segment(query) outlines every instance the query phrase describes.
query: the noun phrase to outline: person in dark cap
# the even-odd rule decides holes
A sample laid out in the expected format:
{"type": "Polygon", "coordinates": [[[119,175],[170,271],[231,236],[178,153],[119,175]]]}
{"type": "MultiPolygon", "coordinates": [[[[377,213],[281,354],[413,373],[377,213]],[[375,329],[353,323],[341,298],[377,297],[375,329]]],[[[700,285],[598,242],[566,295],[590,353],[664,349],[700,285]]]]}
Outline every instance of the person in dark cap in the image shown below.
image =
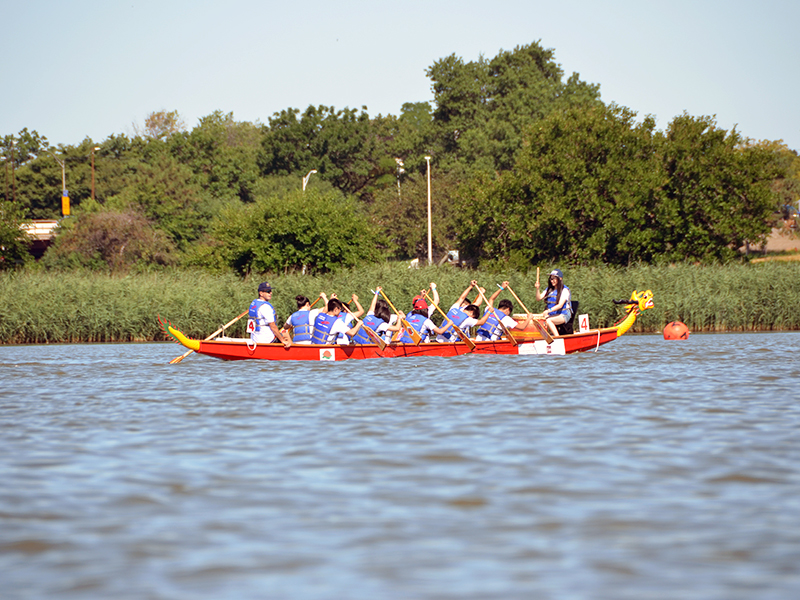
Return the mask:
{"type": "Polygon", "coordinates": [[[556,326],[568,322],[572,315],[571,291],[563,283],[563,273],[560,269],[555,269],[549,273],[547,289],[543,292],[539,291],[540,285],[538,281],[535,283],[537,300],[545,300],[547,306],[543,313],[547,326],[553,336],[558,336],[559,334],[556,326]]]}
{"type": "Polygon", "coordinates": [[[272,343],[277,339],[287,348],[292,345],[288,334],[282,334],[276,323],[276,313],[270,302],[272,297],[272,287],[267,281],[258,285],[258,298],[253,301],[249,307],[247,329],[253,342],[261,344],[272,343]]]}

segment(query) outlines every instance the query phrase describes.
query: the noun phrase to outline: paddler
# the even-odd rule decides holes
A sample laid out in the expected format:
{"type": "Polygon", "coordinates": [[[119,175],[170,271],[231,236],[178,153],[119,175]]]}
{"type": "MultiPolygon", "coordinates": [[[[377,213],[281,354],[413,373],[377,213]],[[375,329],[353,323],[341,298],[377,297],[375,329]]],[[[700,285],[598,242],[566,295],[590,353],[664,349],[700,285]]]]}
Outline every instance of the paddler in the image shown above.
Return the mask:
{"type": "Polygon", "coordinates": [[[363,327],[353,338],[353,343],[358,344],[369,344],[374,343],[367,332],[363,331],[365,327],[369,327],[386,341],[390,341],[392,333],[398,331],[402,328],[394,314],[386,301],[378,297],[382,289],[380,286],[375,290],[374,295],[366,316],[363,320],[363,327]],[[394,323],[391,322],[394,315],[394,323]]]}
{"type": "MultiPolygon", "coordinates": [[[[339,320],[343,321],[346,327],[350,328],[355,320],[364,314],[364,310],[359,301],[359,297],[354,293],[353,293],[349,302],[343,304],[342,312],[338,316],[339,320]],[[356,311],[351,311],[348,306],[352,304],[356,305],[356,311]]],[[[350,340],[342,334],[338,338],[336,343],[343,345],[349,344],[350,340]]],[[[331,294],[331,298],[337,298],[336,293],[331,294]]]]}
{"type": "MultiPolygon", "coordinates": [[[[447,323],[444,327],[437,327],[430,317],[431,312],[436,309],[433,306],[429,307],[423,296],[415,296],[412,301],[412,312],[406,316],[406,321],[421,335],[423,343],[429,341],[431,333],[443,334],[449,326],[447,323]]],[[[404,332],[399,341],[402,343],[414,344],[414,341],[408,333],[404,332]]],[[[438,306],[439,297],[436,285],[433,281],[430,285],[434,297],[433,300],[438,306]]]]}
{"type": "MultiPolygon", "coordinates": [[[[471,328],[482,325],[488,317],[488,313],[479,319],[479,307],[471,302],[466,298],[474,287],[478,287],[477,281],[473,280],[454,304],[450,308],[447,313],[448,318],[468,336],[470,335],[471,328]]],[[[457,341],[458,338],[455,332],[448,328],[444,333],[437,336],[437,341],[443,343],[457,341]]]]}
{"type": "MultiPolygon", "coordinates": [[[[291,329],[292,333],[292,341],[296,344],[310,344],[313,332],[314,322],[321,309],[312,309],[312,305],[309,299],[303,295],[299,295],[295,298],[297,306],[297,311],[288,318],[284,326],[285,331],[291,329]]],[[[328,300],[324,292],[319,294],[319,299],[322,299],[325,304],[328,300]]]]}
{"type": "Polygon", "coordinates": [[[499,324],[502,323],[509,331],[526,329],[530,323],[532,315],[528,315],[524,322],[520,323],[515,320],[511,315],[513,308],[513,303],[508,299],[501,300],[498,304],[497,309],[493,309],[494,302],[499,294],[509,285],[509,281],[503,281],[501,286],[487,301],[487,306],[484,316],[486,319],[482,326],[478,330],[476,338],[480,341],[496,341],[504,334],[503,327],[499,324]]]}
{"type": "Polygon", "coordinates": [[[358,323],[354,328],[348,329],[344,321],[338,318],[344,309],[344,304],[337,298],[331,298],[328,302],[325,310],[321,312],[317,316],[314,323],[314,331],[312,337],[312,343],[317,344],[332,344],[336,342],[338,336],[345,336],[342,343],[345,345],[349,343],[349,338],[355,335],[361,326],[358,323]]]}
{"type": "Polygon", "coordinates": [[[248,317],[247,330],[250,334],[251,340],[258,344],[267,344],[279,340],[287,348],[291,346],[291,341],[286,333],[281,332],[276,323],[276,313],[270,302],[272,297],[272,287],[267,281],[258,285],[258,297],[251,304],[248,311],[248,317]]]}

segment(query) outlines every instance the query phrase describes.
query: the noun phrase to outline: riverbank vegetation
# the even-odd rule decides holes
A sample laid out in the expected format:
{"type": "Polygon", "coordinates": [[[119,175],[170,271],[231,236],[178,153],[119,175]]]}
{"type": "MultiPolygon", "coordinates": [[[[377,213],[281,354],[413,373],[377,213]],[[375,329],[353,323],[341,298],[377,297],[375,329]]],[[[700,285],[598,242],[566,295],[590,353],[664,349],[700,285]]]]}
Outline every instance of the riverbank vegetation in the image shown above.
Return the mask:
{"type": "MultiPolygon", "coordinates": [[[[153,112],[131,135],[115,134],[103,140],[51,147],[45,136],[26,130],[0,138],[0,147],[11,177],[0,211],[5,222],[60,217],[62,206],[62,162],[72,210],[42,262],[50,270],[85,268],[122,274],[155,265],[248,275],[264,272],[327,273],[369,264],[427,256],[427,198],[429,173],[432,199],[432,242],[435,260],[453,250],[471,267],[526,270],[543,261],[585,265],[665,264],[681,260],[708,263],[740,260],[739,247],[763,243],[781,206],[795,204],[800,194],[800,158],[782,143],[748,140],[742,131],[720,129],[712,116],[678,115],[660,131],[653,118],[601,100],[600,85],[582,81],[577,73],[567,76],[555,59],[555,51],[536,42],[469,62],[455,55],[435,60],[428,70],[434,102],[407,102],[396,115],[369,115],[367,107],[338,109],[322,105],[279,110],[264,123],[236,121],[232,113],[213,112],[189,130],[176,110],[153,112]]],[[[0,228],[0,268],[15,268],[22,262],[16,226],[0,228]]]]}
{"type": "MultiPolygon", "coordinates": [[[[84,271],[65,273],[20,271],[0,274],[0,343],[119,342],[165,340],[156,318],[160,315],[192,337],[203,338],[243,312],[255,296],[258,279],[242,279],[233,275],[180,270],[122,276],[84,271]]],[[[666,323],[677,319],[686,323],[693,332],[779,330],[800,330],[800,263],[765,263],[756,265],[697,266],[691,265],[614,267],[604,266],[566,268],[564,280],[580,303],[579,312],[589,314],[592,328],[612,325],[622,314],[611,300],[628,298],[633,290],[652,289],[656,308],[643,313],[633,331],[660,332],[666,323]]],[[[535,272],[470,270],[445,267],[410,269],[403,263],[386,263],[353,270],[342,270],[335,274],[305,275],[294,273],[270,277],[279,319],[284,319],[295,310],[294,295],[302,294],[314,299],[320,292],[335,293],[348,300],[354,292],[366,310],[371,299],[371,290],[380,284],[399,310],[409,311],[411,298],[434,280],[440,289],[442,309],[447,310],[474,277],[491,294],[498,283],[506,279],[531,311],[541,311],[542,303],[535,302],[535,272]]],[[[244,335],[244,318],[228,330],[230,336],[244,335]]],[[[550,267],[542,265],[542,285],[550,267]]],[[[514,299],[505,291],[500,297],[514,299]]]]}

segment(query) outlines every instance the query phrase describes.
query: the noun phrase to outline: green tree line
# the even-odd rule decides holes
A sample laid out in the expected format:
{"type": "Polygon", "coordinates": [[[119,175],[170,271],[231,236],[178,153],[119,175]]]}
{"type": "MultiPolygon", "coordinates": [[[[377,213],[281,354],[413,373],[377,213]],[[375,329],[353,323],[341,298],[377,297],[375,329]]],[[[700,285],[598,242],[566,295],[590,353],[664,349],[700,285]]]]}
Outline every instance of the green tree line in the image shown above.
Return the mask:
{"type": "Polygon", "coordinates": [[[542,261],[589,265],[730,260],[741,245],[763,242],[781,205],[796,201],[800,191],[800,158],[780,142],[752,142],[736,130],[721,130],[711,116],[678,115],[660,132],[652,118],[600,100],[600,87],[564,73],[551,50],[534,43],[468,62],[454,54],[436,61],[427,70],[434,102],[407,102],[398,115],[369,115],[367,107],[339,109],[323,105],[286,109],[270,116],[267,123],[236,122],[232,113],[213,112],[189,130],[176,110],[153,112],[133,133],[54,147],[38,132],[26,130],[0,138],[6,170],[6,190],[0,208],[0,266],[10,269],[28,260],[18,226],[27,219],[60,218],[62,165],[73,215],[61,221],[56,240],[40,262],[40,268],[124,271],[183,266],[242,275],[267,272],[326,273],[388,259],[405,259],[427,256],[427,174],[430,165],[435,256],[457,249],[472,266],[503,265],[524,270],[542,261]]]}

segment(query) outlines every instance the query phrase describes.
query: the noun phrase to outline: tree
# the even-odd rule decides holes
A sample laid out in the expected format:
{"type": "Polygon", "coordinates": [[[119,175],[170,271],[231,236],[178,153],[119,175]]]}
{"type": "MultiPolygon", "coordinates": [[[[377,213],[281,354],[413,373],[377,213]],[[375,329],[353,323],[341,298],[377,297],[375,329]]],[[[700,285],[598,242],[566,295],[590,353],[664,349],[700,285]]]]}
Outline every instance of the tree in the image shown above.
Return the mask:
{"type": "Polygon", "coordinates": [[[768,218],[775,202],[770,186],[778,172],[773,153],[757,147],[741,147],[738,133],[719,130],[710,117],[693,118],[687,115],[675,119],[666,133],[656,133],[652,117],[637,125],[634,112],[614,105],[602,108],[579,108],[549,114],[530,133],[530,143],[524,147],[513,170],[492,181],[485,176],[475,179],[462,196],[464,209],[460,223],[460,242],[465,254],[481,261],[500,260],[522,268],[541,262],[553,262],[629,264],[634,261],[723,260],[733,257],[744,242],[759,242],[769,230],[768,218]]]}
{"type": "Polygon", "coordinates": [[[287,271],[328,272],[345,267],[351,267],[376,258],[376,237],[356,203],[336,193],[322,194],[314,190],[298,191],[282,196],[273,196],[259,200],[255,204],[226,207],[211,226],[209,249],[196,255],[207,262],[216,261],[217,268],[223,263],[241,274],[287,271]]]}
{"type": "Polygon", "coordinates": [[[288,109],[276,114],[269,119],[269,127],[264,138],[258,162],[263,176],[291,174],[302,178],[309,170],[316,169],[320,177],[330,182],[346,195],[364,195],[379,176],[386,173],[387,166],[379,167],[379,159],[388,155],[378,149],[384,142],[379,138],[364,106],[359,114],[355,109],[336,110],[332,107],[320,106],[309,106],[301,116],[299,109],[288,109]]]}
{"type": "Polygon", "coordinates": [[[790,206],[798,211],[798,200],[800,200],[800,157],[797,152],[791,149],[781,140],[775,141],[765,140],[754,142],[748,140],[744,147],[754,146],[765,150],[773,154],[779,174],[773,182],[771,187],[777,202],[775,209],[778,218],[782,218],[787,213],[784,207],[790,206]]]}
{"type": "MultiPolygon", "coordinates": [[[[401,193],[394,185],[375,192],[375,200],[367,209],[372,222],[379,233],[382,248],[390,256],[403,259],[427,257],[427,181],[424,174],[413,173],[403,180],[401,193]]],[[[432,178],[432,245],[435,254],[456,248],[456,218],[463,207],[447,200],[455,194],[455,189],[462,183],[454,173],[439,173],[435,169],[432,178]]]]}
{"type": "Polygon", "coordinates": [[[143,215],[166,233],[178,249],[184,249],[187,244],[199,238],[217,210],[207,193],[195,182],[192,170],[166,153],[156,154],[152,163],[143,162],[137,165],[137,169],[126,177],[125,185],[119,194],[108,199],[106,203],[107,207],[122,212],[130,209],[143,215]]]}
{"type": "Polygon", "coordinates": [[[666,141],[663,152],[663,166],[667,181],[660,191],[658,218],[661,229],[663,252],[674,260],[689,259],[724,259],[732,257],[743,244],[763,242],[770,230],[770,215],[776,206],[776,197],[771,189],[772,182],[780,175],[780,166],[773,152],[759,146],[746,146],[742,137],[734,130],[728,132],[717,127],[713,117],[693,117],[685,113],[673,119],[666,132],[666,141]]]}
{"type": "Polygon", "coordinates": [[[197,182],[214,197],[224,202],[236,200],[251,202],[255,199],[254,187],[259,175],[256,160],[263,136],[261,128],[246,122],[235,122],[232,113],[223,114],[221,110],[200,119],[199,124],[187,135],[170,137],[169,151],[179,161],[190,166],[195,175],[197,182]]]}
{"type": "Polygon", "coordinates": [[[164,140],[176,133],[181,132],[186,130],[186,126],[179,114],[177,110],[171,111],[160,110],[149,114],[145,119],[143,127],[134,122],[133,127],[135,136],[158,140],[164,140]]]}
{"type": "Polygon", "coordinates": [[[120,211],[106,210],[82,216],[66,224],[42,259],[47,267],[65,269],[77,267],[124,272],[138,265],[166,265],[174,262],[172,255],[173,248],[165,233],[155,228],[152,222],[131,209],[120,211]]]}
{"type": "Polygon", "coordinates": [[[0,270],[13,269],[30,261],[31,257],[28,251],[29,240],[27,235],[19,228],[25,221],[22,208],[13,202],[2,199],[0,203],[0,270]]]}
{"type": "Polygon", "coordinates": [[[530,142],[522,149],[514,169],[492,182],[485,176],[478,178],[462,195],[460,242],[466,256],[484,261],[499,258],[521,268],[542,262],[562,261],[623,263],[653,259],[655,197],[652,191],[659,186],[652,118],[639,125],[634,124],[635,113],[623,108],[612,106],[573,109],[554,113],[543,119],[530,132],[530,142]]]}
{"type": "Polygon", "coordinates": [[[556,108],[599,103],[599,86],[586,84],[574,73],[566,83],[562,81],[563,73],[560,67],[554,60],[554,50],[542,48],[538,41],[525,46],[518,46],[512,51],[502,51],[490,61],[481,56],[476,62],[465,62],[454,54],[435,62],[426,72],[433,82],[435,108],[433,112],[437,145],[448,157],[448,161],[458,161],[487,172],[511,169],[522,144],[524,130],[556,108]]]}

